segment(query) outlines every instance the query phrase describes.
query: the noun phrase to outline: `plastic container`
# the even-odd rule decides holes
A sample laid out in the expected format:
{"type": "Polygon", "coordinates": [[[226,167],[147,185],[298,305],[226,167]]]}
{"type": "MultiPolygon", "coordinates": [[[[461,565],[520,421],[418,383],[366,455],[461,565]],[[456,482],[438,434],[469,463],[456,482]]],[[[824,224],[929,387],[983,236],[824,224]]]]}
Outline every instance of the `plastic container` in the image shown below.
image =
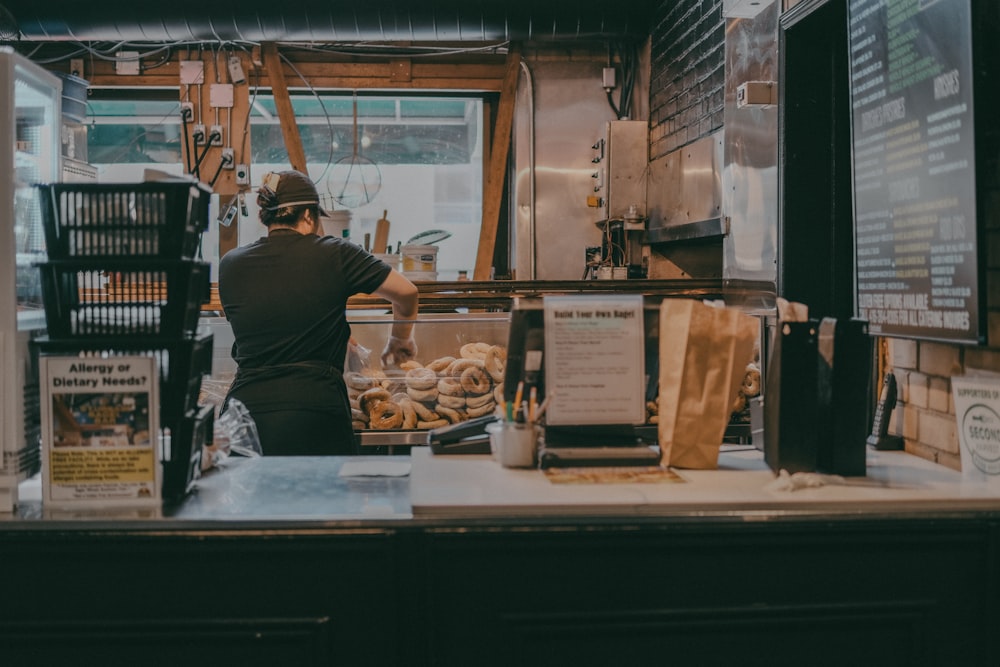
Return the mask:
{"type": "Polygon", "coordinates": [[[405,245],[401,247],[401,269],[404,273],[413,272],[429,273],[437,271],[436,264],[438,251],[438,247],[434,245],[405,245]]]}
{"type": "Polygon", "coordinates": [[[111,257],[179,259],[192,259],[198,251],[201,234],[208,228],[210,191],[205,185],[186,182],[148,182],[129,184],[61,183],[39,185],[42,220],[49,259],[57,260],[90,257],[111,257]]]}
{"type": "Polygon", "coordinates": [[[373,256],[390,265],[393,269],[400,270],[400,256],[394,253],[390,254],[382,253],[377,253],[373,256]]]}
{"type": "Polygon", "coordinates": [[[209,263],[186,260],[117,260],[104,259],[51,261],[38,264],[41,275],[42,293],[48,333],[53,339],[119,336],[124,338],[153,337],[173,339],[194,334],[197,329],[201,305],[210,299],[210,267],[209,263]]]}

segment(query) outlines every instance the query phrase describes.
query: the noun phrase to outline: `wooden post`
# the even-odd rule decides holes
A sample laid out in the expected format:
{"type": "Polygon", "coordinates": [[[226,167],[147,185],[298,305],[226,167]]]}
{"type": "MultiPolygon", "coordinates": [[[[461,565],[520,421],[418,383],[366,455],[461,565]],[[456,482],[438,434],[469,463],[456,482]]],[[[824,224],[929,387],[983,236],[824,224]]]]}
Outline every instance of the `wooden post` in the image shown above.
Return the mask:
{"type": "Polygon", "coordinates": [[[512,137],[512,132],[516,93],[520,67],[521,53],[519,45],[511,44],[507,57],[506,69],[500,93],[496,122],[492,135],[493,140],[491,149],[485,189],[483,197],[483,212],[479,242],[473,277],[476,280],[489,280],[496,243],[496,238],[503,195],[503,189],[512,137]]]}
{"type": "Polygon", "coordinates": [[[266,42],[262,48],[264,60],[276,107],[284,140],[289,157],[291,168],[307,174],[307,163],[300,135],[291,103],[280,55],[274,42],[266,42]]]}

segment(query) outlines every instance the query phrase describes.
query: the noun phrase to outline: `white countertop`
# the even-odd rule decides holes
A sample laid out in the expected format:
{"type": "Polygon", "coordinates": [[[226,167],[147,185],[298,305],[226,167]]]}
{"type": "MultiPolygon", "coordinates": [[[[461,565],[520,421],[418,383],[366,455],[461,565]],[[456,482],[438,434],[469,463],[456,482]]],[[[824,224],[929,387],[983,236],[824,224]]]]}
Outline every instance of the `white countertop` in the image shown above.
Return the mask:
{"type": "Polygon", "coordinates": [[[675,470],[684,481],[639,483],[553,483],[541,469],[505,469],[488,455],[434,455],[425,447],[412,448],[411,501],[414,516],[512,517],[519,516],[654,516],[708,514],[738,514],[745,518],[786,513],[845,513],[981,511],[1000,511],[1000,484],[965,481],[960,473],[906,453],[868,450],[867,476],[835,479],[824,476],[822,487],[775,490],[776,475],[765,464],[762,453],[756,450],[722,451],[717,470],[675,470]]]}

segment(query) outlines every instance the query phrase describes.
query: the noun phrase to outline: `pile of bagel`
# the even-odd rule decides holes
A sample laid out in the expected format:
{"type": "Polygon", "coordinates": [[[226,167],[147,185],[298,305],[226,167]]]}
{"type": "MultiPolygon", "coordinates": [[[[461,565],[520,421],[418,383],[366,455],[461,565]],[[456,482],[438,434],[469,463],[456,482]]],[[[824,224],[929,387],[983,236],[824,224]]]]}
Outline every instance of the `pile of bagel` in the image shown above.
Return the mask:
{"type": "MultiPolygon", "coordinates": [[[[731,411],[731,422],[749,421],[748,400],[761,394],[761,373],[756,363],[748,363],[744,375],[731,411]]],[[[646,401],[646,423],[655,424],[659,422],[658,409],[658,399],[653,401],[646,401]]]]}
{"type": "Polygon", "coordinates": [[[404,362],[397,368],[384,370],[378,369],[345,373],[354,430],[432,429],[492,413],[503,398],[503,383],[506,366],[507,352],[505,347],[481,342],[471,342],[461,346],[457,357],[445,356],[424,364],[415,360],[404,362]]]}
{"type": "Polygon", "coordinates": [[[731,421],[750,421],[748,400],[761,394],[761,373],[758,366],[754,363],[749,363],[746,368],[743,380],[732,408],[732,417],[731,421]]]}

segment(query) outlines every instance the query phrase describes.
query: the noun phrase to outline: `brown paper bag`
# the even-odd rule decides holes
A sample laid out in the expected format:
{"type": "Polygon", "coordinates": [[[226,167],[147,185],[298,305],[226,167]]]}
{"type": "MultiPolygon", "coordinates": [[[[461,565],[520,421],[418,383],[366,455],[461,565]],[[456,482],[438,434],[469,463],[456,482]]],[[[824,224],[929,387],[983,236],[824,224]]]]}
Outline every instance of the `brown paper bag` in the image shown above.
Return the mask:
{"type": "Polygon", "coordinates": [[[756,318],[734,309],[707,305],[698,300],[667,298],[661,304],[659,330],[659,415],[658,436],[661,453],[661,464],[680,468],[713,469],[717,467],[719,451],[747,365],[752,359],[759,326],[756,318]]]}

